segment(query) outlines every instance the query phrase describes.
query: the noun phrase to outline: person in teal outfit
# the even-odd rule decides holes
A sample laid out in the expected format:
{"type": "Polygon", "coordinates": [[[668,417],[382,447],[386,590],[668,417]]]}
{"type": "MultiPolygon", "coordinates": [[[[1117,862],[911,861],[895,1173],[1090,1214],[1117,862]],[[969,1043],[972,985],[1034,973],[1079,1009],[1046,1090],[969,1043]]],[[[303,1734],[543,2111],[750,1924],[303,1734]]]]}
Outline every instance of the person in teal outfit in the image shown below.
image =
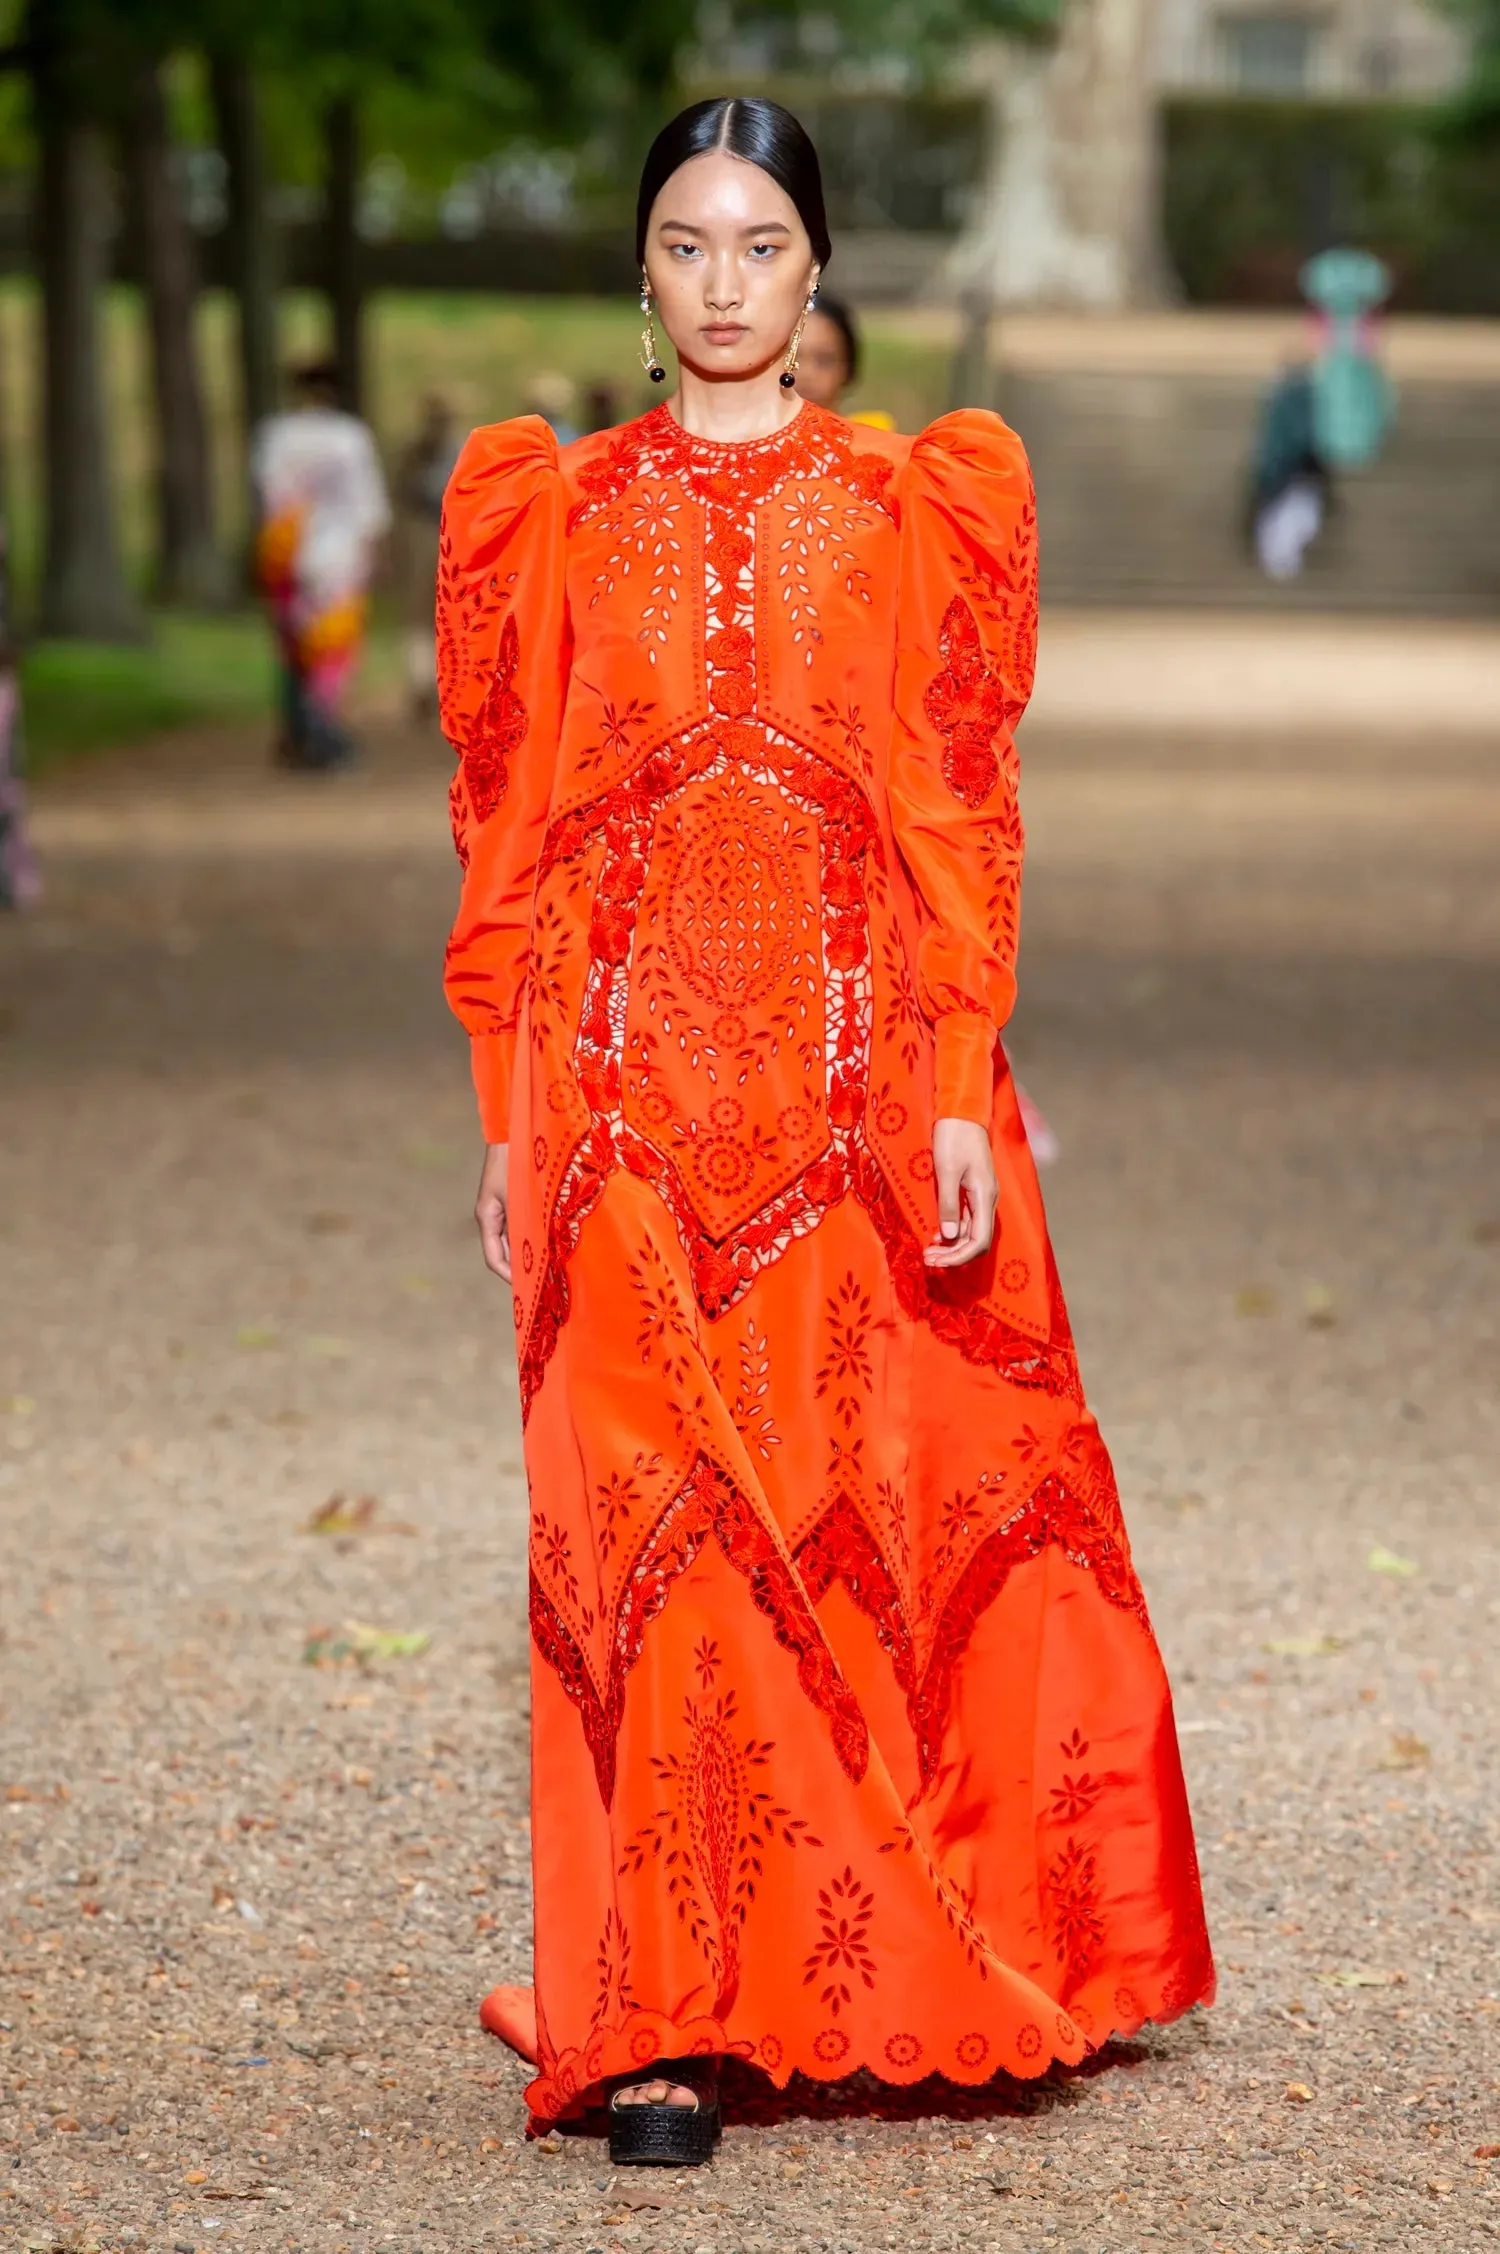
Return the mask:
{"type": "Polygon", "coordinates": [[[1321,317],[1321,334],[1312,372],[1312,409],[1315,452],[1330,471],[1365,469],[1377,459],[1395,420],[1395,392],[1375,350],[1374,316],[1390,295],[1393,276],[1381,260],[1369,252],[1331,248],[1306,262],[1298,280],[1304,296],[1321,317]]]}

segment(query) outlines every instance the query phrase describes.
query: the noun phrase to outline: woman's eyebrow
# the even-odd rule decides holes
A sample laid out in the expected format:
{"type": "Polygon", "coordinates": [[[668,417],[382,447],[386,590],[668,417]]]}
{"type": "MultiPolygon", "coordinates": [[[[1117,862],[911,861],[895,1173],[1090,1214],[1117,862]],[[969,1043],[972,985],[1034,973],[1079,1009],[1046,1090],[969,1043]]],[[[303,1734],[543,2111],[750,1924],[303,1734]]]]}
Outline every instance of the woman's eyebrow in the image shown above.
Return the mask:
{"type": "MultiPolygon", "coordinates": [[[[790,236],[791,229],[784,223],[772,220],[761,223],[743,226],[738,232],[745,238],[758,238],[773,234],[790,236]]],[[[710,231],[693,223],[667,217],[658,222],[659,232],[673,231],[700,237],[710,231]]]]}

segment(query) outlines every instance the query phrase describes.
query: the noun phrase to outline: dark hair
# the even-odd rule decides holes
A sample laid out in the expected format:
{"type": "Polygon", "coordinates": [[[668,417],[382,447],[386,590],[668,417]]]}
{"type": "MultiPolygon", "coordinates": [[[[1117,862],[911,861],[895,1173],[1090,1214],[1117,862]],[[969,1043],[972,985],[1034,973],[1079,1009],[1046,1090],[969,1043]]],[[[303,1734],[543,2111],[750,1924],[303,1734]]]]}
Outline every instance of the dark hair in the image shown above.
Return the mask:
{"type": "Polygon", "coordinates": [[[861,357],[861,340],[853,312],[843,301],[824,292],[820,287],[816,298],[814,310],[828,319],[839,332],[844,347],[848,379],[851,385],[858,380],[861,357]]]}
{"type": "Polygon", "coordinates": [[[651,209],[666,182],[681,166],[698,155],[721,149],[758,167],[782,188],[794,205],[810,239],[815,260],[821,268],[827,265],[831,250],[819,162],[814,144],[797,118],[780,104],[757,97],[708,99],[686,107],[657,135],[645,159],[637,199],[636,259],[643,264],[651,209]]]}
{"type": "Polygon", "coordinates": [[[308,394],[339,393],[341,388],[339,367],[331,358],[313,358],[293,364],[287,371],[287,380],[294,392],[308,394]]]}

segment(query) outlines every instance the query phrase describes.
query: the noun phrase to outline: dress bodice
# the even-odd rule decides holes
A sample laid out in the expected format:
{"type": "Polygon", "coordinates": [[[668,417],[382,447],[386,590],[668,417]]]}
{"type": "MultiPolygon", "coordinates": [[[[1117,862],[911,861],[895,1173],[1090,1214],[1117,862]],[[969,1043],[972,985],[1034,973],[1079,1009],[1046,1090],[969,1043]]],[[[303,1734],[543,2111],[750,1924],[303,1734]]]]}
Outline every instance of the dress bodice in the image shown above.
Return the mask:
{"type": "MultiPolygon", "coordinates": [[[[449,994],[475,1035],[476,1078],[496,1135],[512,1134],[516,1074],[548,1094],[530,1143],[545,1212],[583,1217],[593,1182],[621,1166],[650,1180],[677,1217],[703,1311],[714,1317],[846,1194],[872,1205],[914,1298],[931,1297],[919,1249],[934,1227],[931,1140],[935,1116],[969,1116],[1024,1142],[995,1038],[1012,1002],[1021,850],[1011,725],[1025,703],[1034,655],[1034,512],[1020,445],[993,416],[953,415],[916,440],[852,425],[808,403],[778,435],[725,446],[688,435],[664,406],[628,427],[563,448],[534,420],[474,434],[448,491],[439,610],[444,716],[460,758],[453,813],[474,916],[461,914],[450,951],[449,994]]],[[[1034,1179],[1002,1180],[1004,1256],[986,1266],[983,1298],[1028,1356],[1052,1337],[1056,1312],[1034,1179]]],[[[546,1290],[527,1284],[523,1251],[517,1318],[546,1358],[546,1290]]]]}

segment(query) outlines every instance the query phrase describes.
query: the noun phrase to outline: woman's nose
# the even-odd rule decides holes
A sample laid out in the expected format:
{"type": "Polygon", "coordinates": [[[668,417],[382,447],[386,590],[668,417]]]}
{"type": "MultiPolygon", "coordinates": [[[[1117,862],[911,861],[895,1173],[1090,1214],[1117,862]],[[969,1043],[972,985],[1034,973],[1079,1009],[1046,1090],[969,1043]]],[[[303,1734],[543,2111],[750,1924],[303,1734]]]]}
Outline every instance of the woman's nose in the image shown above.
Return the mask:
{"type": "Polygon", "coordinates": [[[707,276],[706,303],[710,311],[723,312],[735,309],[742,302],[739,279],[732,260],[727,255],[711,265],[707,276]]]}

